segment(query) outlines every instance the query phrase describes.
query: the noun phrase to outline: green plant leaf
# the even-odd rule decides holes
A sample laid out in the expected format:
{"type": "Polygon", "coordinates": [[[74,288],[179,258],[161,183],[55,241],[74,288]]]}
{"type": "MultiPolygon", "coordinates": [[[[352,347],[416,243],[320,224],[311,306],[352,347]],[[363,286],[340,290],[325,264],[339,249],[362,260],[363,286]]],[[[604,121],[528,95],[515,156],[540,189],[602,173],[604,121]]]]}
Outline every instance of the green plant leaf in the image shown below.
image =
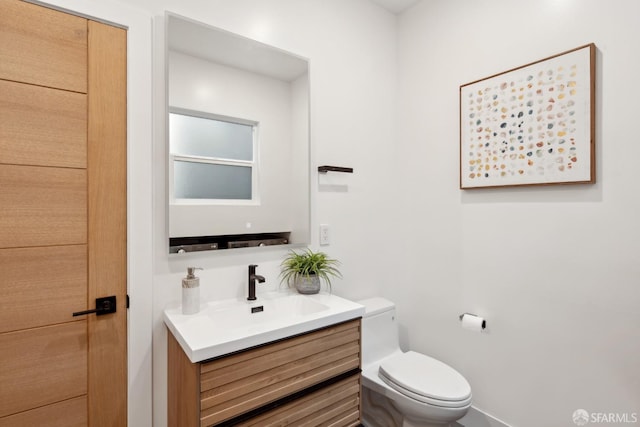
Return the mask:
{"type": "Polygon", "coordinates": [[[320,252],[313,252],[311,249],[307,248],[300,253],[291,250],[281,264],[281,283],[285,282],[289,287],[293,286],[297,277],[301,276],[308,277],[312,275],[318,276],[321,281],[325,281],[331,290],[331,277],[337,277],[341,278],[342,276],[338,268],[340,264],[338,260],[330,258],[326,253],[320,252]]]}

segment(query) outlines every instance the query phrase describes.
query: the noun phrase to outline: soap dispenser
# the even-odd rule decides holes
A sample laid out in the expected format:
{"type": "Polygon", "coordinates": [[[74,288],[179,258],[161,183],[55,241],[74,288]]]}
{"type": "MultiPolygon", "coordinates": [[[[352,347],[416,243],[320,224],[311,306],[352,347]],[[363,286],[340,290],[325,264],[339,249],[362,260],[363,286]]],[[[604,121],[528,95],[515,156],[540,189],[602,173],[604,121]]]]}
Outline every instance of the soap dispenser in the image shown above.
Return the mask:
{"type": "Polygon", "coordinates": [[[182,314],[188,315],[197,313],[200,308],[200,301],[199,278],[195,276],[195,270],[203,268],[189,267],[187,269],[187,276],[182,279],[182,314]]]}

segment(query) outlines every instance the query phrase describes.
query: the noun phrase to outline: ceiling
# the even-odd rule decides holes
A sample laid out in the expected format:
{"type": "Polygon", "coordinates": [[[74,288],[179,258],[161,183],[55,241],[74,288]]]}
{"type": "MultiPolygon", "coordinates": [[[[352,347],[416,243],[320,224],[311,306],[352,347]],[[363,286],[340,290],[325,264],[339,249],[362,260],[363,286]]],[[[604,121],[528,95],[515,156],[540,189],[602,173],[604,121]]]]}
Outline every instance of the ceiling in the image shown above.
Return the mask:
{"type": "Polygon", "coordinates": [[[241,36],[175,15],[168,14],[168,46],[170,51],[176,51],[217,63],[276,78],[285,81],[293,81],[308,71],[308,64],[307,60],[284,51],[241,36]]]}
{"type": "Polygon", "coordinates": [[[377,4],[381,6],[394,14],[398,14],[409,8],[419,2],[421,0],[371,0],[372,2],[377,4]]]}
{"type": "MultiPolygon", "coordinates": [[[[286,81],[292,81],[307,71],[308,64],[306,59],[296,57],[288,53],[236,35],[176,15],[168,18],[169,49],[234,67],[271,76],[286,81]]],[[[370,0],[393,14],[399,14],[413,6],[422,0],[370,0]]]]}

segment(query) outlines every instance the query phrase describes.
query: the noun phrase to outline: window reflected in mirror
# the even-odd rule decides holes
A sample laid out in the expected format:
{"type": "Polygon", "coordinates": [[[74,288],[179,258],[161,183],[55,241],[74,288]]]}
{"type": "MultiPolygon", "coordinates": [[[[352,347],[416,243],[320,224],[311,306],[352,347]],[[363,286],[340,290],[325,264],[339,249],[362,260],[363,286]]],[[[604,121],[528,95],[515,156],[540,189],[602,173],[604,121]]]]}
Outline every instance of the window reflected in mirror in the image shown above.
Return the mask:
{"type": "Polygon", "coordinates": [[[258,200],[257,187],[254,183],[257,179],[258,165],[254,154],[257,150],[257,123],[239,119],[220,118],[201,112],[174,112],[169,113],[169,142],[172,167],[172,200],[207,200],[213,203],[220,200],[258,200]]]}

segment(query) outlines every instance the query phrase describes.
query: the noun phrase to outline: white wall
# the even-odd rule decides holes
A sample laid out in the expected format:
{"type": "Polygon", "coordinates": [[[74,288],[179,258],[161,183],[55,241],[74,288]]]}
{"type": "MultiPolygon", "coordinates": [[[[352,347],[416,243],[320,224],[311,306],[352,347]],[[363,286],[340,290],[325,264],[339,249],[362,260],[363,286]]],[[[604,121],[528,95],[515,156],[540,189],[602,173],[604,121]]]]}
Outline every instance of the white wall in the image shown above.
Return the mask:
{"type": "Polygon", "coordinates": [[[406,249],[396,260],[397,281],[408,286],[390,286],[383,292],[397,301],[406,344],[453,364],[471,381],[475,406],[517,427],[569,426],[576,408],[594,412],[640,413],[640,284],[640,226],[640,197],[634,187],[637,180],[640,151],[635,127],[640,88],[632,83],[640,71],[640,62],[634,42],[640,38],[637,18],[640,14],[640,3],[634,0],[596,1],[432,0],[422,2],[402,15],[398,25],[399,101],[399,181],[403,187],[405,220],[399,223],[406,249]],[[591,185],[459,191],[458,186],[459,137],[458,86],[589,43],[597,44],[596,134],[597,184],[591,185]],[[490,329],[483,335],[460,329],[457,315],[469,311],[486,317],[490,329]]]}

